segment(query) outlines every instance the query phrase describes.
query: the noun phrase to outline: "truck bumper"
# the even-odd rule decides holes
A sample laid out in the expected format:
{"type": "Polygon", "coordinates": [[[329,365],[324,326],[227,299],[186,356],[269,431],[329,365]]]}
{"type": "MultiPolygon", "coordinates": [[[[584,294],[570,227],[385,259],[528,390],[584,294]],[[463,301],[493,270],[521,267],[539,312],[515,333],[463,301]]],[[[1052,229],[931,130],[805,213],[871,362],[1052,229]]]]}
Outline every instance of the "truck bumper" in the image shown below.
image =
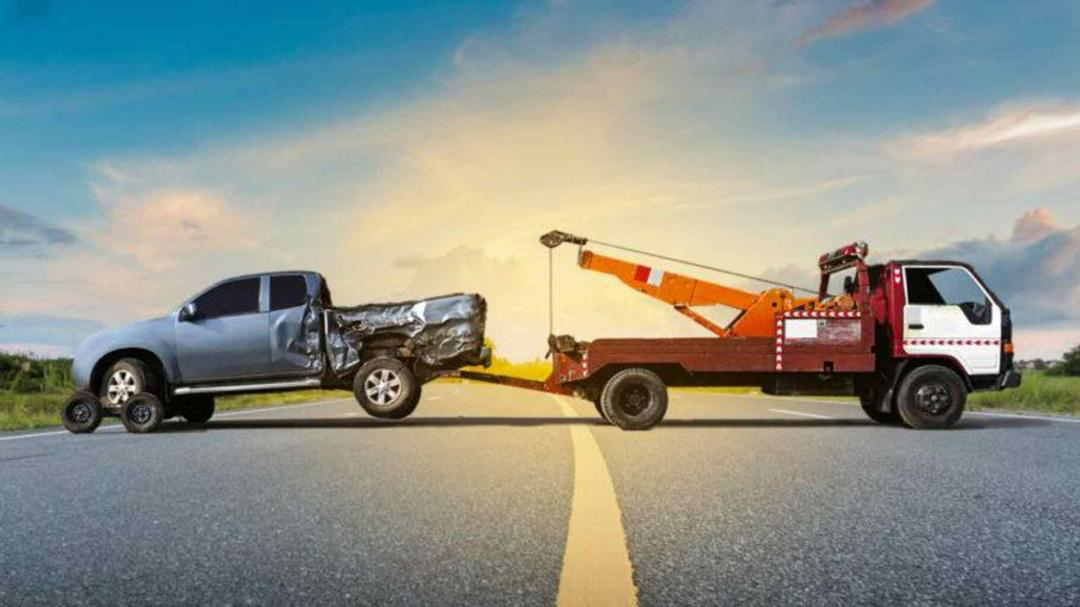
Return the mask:
{"type": "Polygon", "coordinates": [[[1021,374],[1011,369],[1001,374],[998,379],[998,389],[1001,390],[1009,388],[1018,388],[1021,384],[1021,374]]]}

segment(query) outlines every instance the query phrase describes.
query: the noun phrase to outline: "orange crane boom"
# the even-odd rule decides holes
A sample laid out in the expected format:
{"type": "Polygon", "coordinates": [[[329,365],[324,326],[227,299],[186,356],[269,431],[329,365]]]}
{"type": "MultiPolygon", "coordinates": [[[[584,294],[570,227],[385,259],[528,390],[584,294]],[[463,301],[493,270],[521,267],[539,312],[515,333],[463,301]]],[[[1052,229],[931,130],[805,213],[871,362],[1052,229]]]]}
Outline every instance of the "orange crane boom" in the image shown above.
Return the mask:
{"type": "Polygon", "coordinates": [[[680,313],[690,318],[718,336],[771,336],[775,333],[775,314],[816,302],[814,298],[796,299],[789,289],[776,288],[754,293],[603,255],[584,249],[579,256],[578,263],[581,268],[612,275],[631,288],[673,306],[680,313]],[[741,310],[740,314],[724,328],[695,312],[692,307],[721,305],[741,310]]]}
{"type": "MultiPolygon", "coordinates": [[[[580,267],[614,276],[631,288],[673,306],[675,310],[693,320],[711,332],[722,337],[772,337],[775,332],[775,320],[778,313],[795,309],[812,309],[818,306],[819,298],[796,298],[791,289],[775,288],[756,293],[725,286],[604,255],[580,248],[578,262],[580,267]],[[719,326],[691,308],[712,305],[722,305],[741,311],[726,327],[719,326]]],[[[563,243],[577,244],[581,248],[588,243],[588,239],[556,230],[542,235],[539,241],[551,250],[563,243]]],[[[596,241],[596,244],[626,248],[596,241]]],[[[753,277],[723,270],[747,278],[753,277]]],[[[637,251],[649,255],[658,255],[637,251]]]]}

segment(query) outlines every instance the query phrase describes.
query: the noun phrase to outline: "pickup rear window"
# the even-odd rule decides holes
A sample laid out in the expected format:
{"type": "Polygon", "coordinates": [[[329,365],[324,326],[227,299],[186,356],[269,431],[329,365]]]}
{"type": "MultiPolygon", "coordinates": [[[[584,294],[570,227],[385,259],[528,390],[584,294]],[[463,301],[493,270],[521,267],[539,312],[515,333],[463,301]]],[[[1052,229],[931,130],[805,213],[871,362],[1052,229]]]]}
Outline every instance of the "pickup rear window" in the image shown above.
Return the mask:
{"type": "Polygon", "coordinates": [[[307,289],[305,278],[301,275],[285,275],[281,276],[271,276],[270,287],[270,310],[278,310],[301,306],[306,303],[307,289]]]}

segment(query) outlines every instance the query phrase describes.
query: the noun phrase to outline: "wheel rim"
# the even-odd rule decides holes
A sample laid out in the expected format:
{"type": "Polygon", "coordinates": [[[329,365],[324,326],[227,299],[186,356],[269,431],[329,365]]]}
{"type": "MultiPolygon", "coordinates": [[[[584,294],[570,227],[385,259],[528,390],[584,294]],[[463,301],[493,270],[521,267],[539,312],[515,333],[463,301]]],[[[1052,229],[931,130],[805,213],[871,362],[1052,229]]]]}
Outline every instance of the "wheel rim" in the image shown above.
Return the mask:
{"type": "Polygon", "coordinates": [[[89,404],[82,402],[78,402],[71,407],[69,414],[73,421],[79,424],[84,424],[90,421],[92,414],[92,410],[89,404]]]}
{"type": "Polygon", "coordinates": [[[149,404],[139,403],[132,406],[129,414],[130,420],[137,424],[145,424],[152,418],[152,408],[149,404]]]}
{"type": "Polygon", "coordinates": [[[401,378],[394,371],[387,369],[379,369],[369,374],[365,382],[365,392],[369,400],[378,407],[386,407],[395,404],[402,392],[401,378]]]}
{"type": "Polygon", "coordinates": [[[107,398],[111,405],[119,405],[127,402],[136,393],[138,388],[135,376],[130,372],[124,369],[120,369],[113,374],[109,379],[107,386],[107,398]]]}
{"type": "Polygon", "coordinates": [[[915,404],[922,411],[931,415],[942,415],[952,408],[953,400],[950,392],[944,384],[934,382],[925,384],[919,387],[915,395],[915,404]]]}
{"type": "Polygon", "coordinates": [[[651,396],[648,390],[645,386],[638,384],[630,385],[620,393],[616,403],[620,410],[630,416],[636,416],[646,410],[650,403],[651,396]]]}

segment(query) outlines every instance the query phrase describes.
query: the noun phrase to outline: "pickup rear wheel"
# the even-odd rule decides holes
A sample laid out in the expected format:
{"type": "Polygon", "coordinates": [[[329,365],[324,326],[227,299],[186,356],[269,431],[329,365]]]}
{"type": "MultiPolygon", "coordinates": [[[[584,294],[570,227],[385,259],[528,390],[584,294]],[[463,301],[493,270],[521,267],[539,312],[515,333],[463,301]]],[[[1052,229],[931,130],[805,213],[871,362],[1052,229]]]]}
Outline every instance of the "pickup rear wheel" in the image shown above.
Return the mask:
{"type": "Polygon", "coordinates": [[[662,379],[653,371],[642,368],[631,368],[620,371],[610,378],[605,385],[600,398],[600,405],[606,420],[625,430],[643,430],[651,428],[660,422],[666,413],[668,401],[667,389],[662,379]]]}
{"type": "Polygon", "coordinates": [[[66,402],[61,410],[61,417],[64,427],[72,433],[89,433],[94,431],[102,421],[103,413],[100,401],[94,394],[84,391],[79,391],[72,395],[66,402]]]}
{"type": "Polygon", "coordinates": [[[381,357],[370,360],[360,367],[354,379],[353,386],[354,395],[361,407],[371,416],[386,419],[402,419],[414,411],[419,401],[421,392],[419,383],[410,369],[400,359],[381,357]]]}
{"type": "Polygon", "coordinates": [[[215,411],[215,401],[213,395],[193,395],[184,397],[178,403],[178,410],[181,416],[190,423],[201,424],[208,422],[212,417],[215,411]]]}
{"type": "Polygon", "coordinates": [[[951,427],[960,419],[965,405],[967,390],[959,376],[948,368],[937,365],[926,365],[913,370],[901,381],[897,402],[898,411],[905,424],[914,429],[941,429],[951,427]]]}

